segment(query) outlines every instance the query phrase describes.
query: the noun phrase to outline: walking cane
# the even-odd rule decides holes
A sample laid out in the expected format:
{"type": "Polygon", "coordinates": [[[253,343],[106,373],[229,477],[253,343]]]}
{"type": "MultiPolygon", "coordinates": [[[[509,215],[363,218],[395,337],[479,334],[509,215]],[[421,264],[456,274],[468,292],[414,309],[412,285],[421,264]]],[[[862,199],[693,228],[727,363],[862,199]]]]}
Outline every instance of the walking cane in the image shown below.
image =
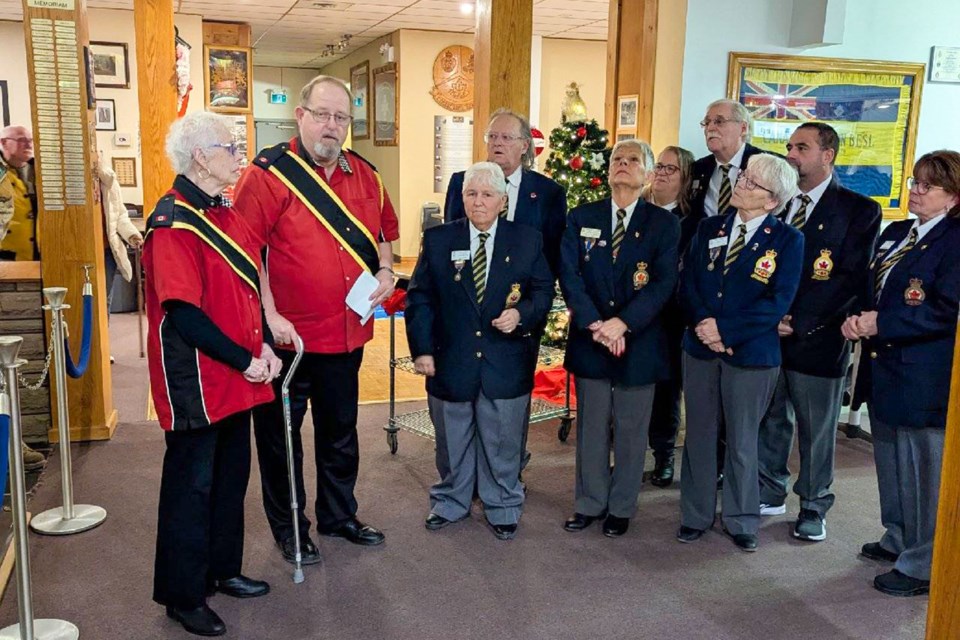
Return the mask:
{"type": "Polygon", "coordinates": [[[289,387],[293,380],[295,373],[303,354],[304,348],[302,339],[298,335],[295,340],[296,344],[296,355],[282,383],[282,400],[285,429],[285,440],[292,520],[294,536],[295,552],[295,569],[293,573],[293,582],[297,584],[304,582],[304,576],[302,568],[301,545],[298,518],[298,505],[295,480],[295,473],[292,430],[293,430],[290,404],[289,387]]]}
{"type": "Polygon", "coordinates": [[[139,350],[139,358],[145,358],[143,323],[142,279],[141,254],[141,247],[136,247],[135,252],[136,286],[136,299],[138,326],[139,350]]]}

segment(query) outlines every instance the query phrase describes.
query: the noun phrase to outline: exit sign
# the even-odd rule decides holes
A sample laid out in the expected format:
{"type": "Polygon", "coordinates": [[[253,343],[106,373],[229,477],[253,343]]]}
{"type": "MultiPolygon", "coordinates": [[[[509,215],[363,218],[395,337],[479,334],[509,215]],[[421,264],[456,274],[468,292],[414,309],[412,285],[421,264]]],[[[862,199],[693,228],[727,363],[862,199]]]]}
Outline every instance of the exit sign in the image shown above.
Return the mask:
{"type": "Polygon", "coordinates": [[[287,96],[285,91],[270,91],[270,104],[287,104],[287,96]]]}

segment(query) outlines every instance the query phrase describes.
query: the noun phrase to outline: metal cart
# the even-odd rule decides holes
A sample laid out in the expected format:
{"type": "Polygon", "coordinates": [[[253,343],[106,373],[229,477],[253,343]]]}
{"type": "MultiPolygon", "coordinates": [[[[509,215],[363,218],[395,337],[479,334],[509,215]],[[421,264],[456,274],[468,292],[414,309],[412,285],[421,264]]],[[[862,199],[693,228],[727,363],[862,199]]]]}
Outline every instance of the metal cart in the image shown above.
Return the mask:
{"type": "MultiPolygon", "coordinates": [[[[390,314],[390,322],[389,421],[384,427],[387,435],[387,442],[391,453],[396,454],[398,447],[398,432],[402,429],[429,439],[435,440],[435,432],[427,409],[396,415],[396,407],[395,378],[397,369],[416,374],[413,362],[409,356],[396,358],[396,329],[395,314],[390,314]]],[[[536,398],[532,399],[530,423],[540,422],[556,418],[560,418],[557,436],[560,441],[565,443],[572,427],[573,417],[570,406],[570,375],[567,371],[565,385],[566,392],[563,406],[536,398]]],[[[563,351],[552,347],[540,346],[539,363],[548,365],[562,362],[563,351]]]]}

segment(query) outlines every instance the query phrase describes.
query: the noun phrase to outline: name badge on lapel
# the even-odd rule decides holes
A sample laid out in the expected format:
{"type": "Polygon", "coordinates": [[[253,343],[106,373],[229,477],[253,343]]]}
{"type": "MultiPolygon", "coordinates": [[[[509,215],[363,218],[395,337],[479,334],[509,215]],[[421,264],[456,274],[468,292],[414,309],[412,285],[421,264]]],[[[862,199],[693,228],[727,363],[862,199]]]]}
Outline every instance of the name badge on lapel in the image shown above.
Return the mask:
{"type": "Polygon", "coordinates": [[[458,282],[462,279],[461,272],[465,265],[466,261],[471,258],[471,254],[469,250],[455,250],[451,252],[451,260],[456,271],[453,280],[458,282]]]}
{"type": "Polygon", "coordinates": [[[590,258],[589,253],[600,237],[601,233],[601,230],[596,228],[582,228],[580,234],[583,241],[585,255],[584,260],[589,262],[590,258]]]}
{"type": "Polygon", "coordinates": [[[637,268],[633,275],[633,282],[634,290],[640,290],[649,283],[650,277],[647,268],[647,262],[637,262],[637,268]]]}
{"type": "Polygon", "coordinates": [[[765,255],[758,259],[755,264],[754,273],[751,274],[751,278],[761,282],[764,284],[769,284],[769,279],[777,268],[775,259],[777,252],[773,250],[767,250],[765,255]]]}
{"type": "Polygon", "coordinates": [[[904,294],[904,300],[907,305],[912,306],[919,306],[925,299],[926,295],[922,287],[923,280],[911,278],[910,283],[904,294]]]}
{"type": "Polygon", "coordinates": [[[830,275],[834,266],[834,263],[830,257],[832,252],[827,249],[821,249],[821,255],[814,261],[812,279],[822,281],[826,281],[830,279],[830,275]]]}
{"type": "Polygon", "coordinates": [[[518,304],[521,299],[521,293],[520,289],[521,285],[518,283],[513,283],[511,286],[511,290],[506,297],[506,301],[505,308],[509,309],[514,307],[518,304]]]}

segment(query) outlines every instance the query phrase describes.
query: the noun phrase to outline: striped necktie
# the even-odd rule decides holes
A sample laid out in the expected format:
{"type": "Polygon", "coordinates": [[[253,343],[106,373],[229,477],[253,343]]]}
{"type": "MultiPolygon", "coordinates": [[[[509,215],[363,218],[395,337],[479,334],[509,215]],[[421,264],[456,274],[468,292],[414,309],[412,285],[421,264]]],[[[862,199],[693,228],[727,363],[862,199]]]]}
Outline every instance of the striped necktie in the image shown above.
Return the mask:
{"type": "Polygon", "coordinates": [[[806,224],[807,218],[807,207],[812,200],[808,195],[804,194],[799,197],[801,204],[797,211],[795,212],[791,221],[792,226],[799,230],[806,224]]]}
{"type": "Polygon", "coordinates": [[[719,192],[717,214],[722,216],[728,207],[732,193],[732,187],[729,176],[729,172],[731,167],[728,163],[719,167],[722,174],[719,192]]]}
{"type": "Polygon", "coordinates": [[[486,232],[482,232],[478,234],[479,244],[473,259],[473,275],[478,305],[482,303],[485,291],[486,277],[487,257],[485,244],[490,234],[486,232]]]}
{"type": "Polygon", "coordinates": [[[875,284],[875,300],[879,301],[886,275],[916,244],[918,240],[918,229],[915,227],[911,229],[908,240],[902,247],[881,262],[876,269],[875,284]]]}
{"type": "Polygon", "coordinates": [[[616,213],[617,217],[617,221],[612,238],[612,248],[613,262],[615,263],[617,259],[620,247],[625,235],[625,229],[624,222],[627,212],[623,209],[618,209],[616,213]]]}
{"type": "Polygon", "coordinates": [[[745,223],[738,224],[739,234],[727,253],[724,263],[724,275],[726,275],[732,265],[736,260],[745,245],[745,239],[747,231],[747,227],[745,223]]]}

